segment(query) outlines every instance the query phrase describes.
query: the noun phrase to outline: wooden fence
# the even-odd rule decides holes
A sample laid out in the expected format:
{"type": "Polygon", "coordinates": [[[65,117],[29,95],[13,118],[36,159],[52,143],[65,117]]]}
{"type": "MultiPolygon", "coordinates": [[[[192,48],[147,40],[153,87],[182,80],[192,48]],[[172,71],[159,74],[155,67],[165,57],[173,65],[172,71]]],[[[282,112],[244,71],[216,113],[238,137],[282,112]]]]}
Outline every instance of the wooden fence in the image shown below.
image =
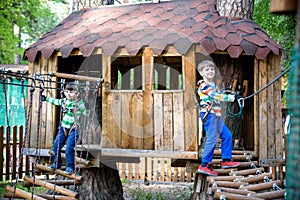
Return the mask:
{"type": "MultiPolygon", "coordinates": [[[[139,163],[117,163],[117,165],[121,179],[134,180],[144,180],[145,178],[150,181],[169,182],[193,182],[193,173],[187,173],[185,167],[171,167],[171,159],[167,158],[157,158],[141,157],[139,163]]],[[[20,159],[24,134],[24,130],[23,126],[19,126],[7,127],[0,126],[0,181],[7,180],[15,180],[17,177],[22,178],[24,177],[25,173],[30,172],[31,165],[28,156],[24,156],[20,159]]]]}
{"type": "Polygon", "coordinates": [[[121,179],[134,180],[143,180],[147,179],[148,181],[169,182],[193,182],[194,180],[193,173],[186,172],[186,167],[171,167],[171,158],[159,158],[141,157],[139,163],[117,163],[117,165],[121,179]]]}
{"type": "Polygon", "coordinates": [[[8,126],[6,127],[0,126],[0,181],[7,180],[13,180],[17,178],[17,174],[21,179],[25,174],[25,172],[28,172],[30,164],[29,163],[29,158],[26,156],[22,156],[20,160],[20,156],[22,147],[23,140],[24,130],[23,126],[18,126],[20,127],[14,126],[12,127],[8,126]]]}

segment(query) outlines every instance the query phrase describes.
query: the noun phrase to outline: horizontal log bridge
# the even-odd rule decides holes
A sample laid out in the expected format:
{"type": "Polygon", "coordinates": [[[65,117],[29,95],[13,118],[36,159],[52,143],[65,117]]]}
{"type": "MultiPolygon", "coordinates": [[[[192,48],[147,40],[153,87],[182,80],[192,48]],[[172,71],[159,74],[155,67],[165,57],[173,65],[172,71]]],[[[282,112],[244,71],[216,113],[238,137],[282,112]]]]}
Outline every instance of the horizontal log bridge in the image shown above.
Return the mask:
{"type": "Polygon", "coordinates": [[[239,175],[243,176],[252,174],[256,174],[258,172],[262,172],[260,173],[264,172],[264,168],[262,167],[258,168],[250,169],[246,170],[242,170],[228,173],[230,174],[229,175],[233,176],[235,175],[239,175]]]}
{"type": "Polygon", "coordinates": [[[6,188],[7,191],[13,195],[12,197],[17,197],[15,198],[20,197],[26,199],[41,200],[45,200],[47,199],[38,196],[34,194],[24,191],[20,189],[16,188],[15,192],[14,193],[14,188],[7,185],[6,188]]]}
{"type": "Polygon", "coordinates": [[[284,197],[286,190],[284,189],[282,190],[280,190],[268,192],[260,193],[251,194],[248,196],[253,197],[257,197],[265,199],[275,199],[284,197]]]}
{"type": "Polygon", "coordinates": [[[225,192],[219,192],[217,191],[214,196],[215,199],[224,199],[221,197],[225,197],[225,199],[236,200],[264,200],[263,198],[255,197],[250,197],[242,195],[237,194],[233,194],[225,192]]]}
{"type": "Polygon", "coordinates": [[[207,179],[208,182],[213,181],[233,181],[237,179],[241,179],[245,177],[242,176],[208,176],[207,179]]]}
{"type": "Polygon", "coordinates": [[[52,72],[54,76],[61,78],[69,79],[78,80],[84,81],[97,82],[102,82],[102,79],[93,77],[84,76],[72,74],[62,73],[56,72],[52,72]]]}
{"type": "Polygon", "coordinates": [[[77,180],[75,181],[81,182],[82,180],[82,176],[76,175],[76,178],[74,174],[68,175],[70,174],[65,174],[64,171],[60,170],[54,170],[49,168],[49,167],[39,164],[36,165],[37,169],[44,171],[50,172],[52,173],[56,172],[58,174],[62,176],[67,177],[74,180],[75,179],[77,180]]]}
{"type": "Polygon", "coordinates": [[[244,195],[248,196],[246,195],[252,194],[256,194],[256,192],[252,191],[246,191],[238,189],[223,187],[212,187],[212,191],[215,193],[217,190],[221,192],[226,192],[234,194],[244,195]]]}
{"type": "Polygon", "coordinates": [[[239,188],[243,186],[244,188],[244,186],[248,186],[249,184],[250,183],[243,182],[239,182],[223,181],[211,181],[210,184],[211,185],[214,187],[224,187],[235,188],[239,188]]]}
{"type": "MultiPolygon", "coordinates": [[[[74,185],[74,184],[79,185],[82,183],[78,181],[77,180],[75,184],[74,181],[75,180],[46,180],[46,182],[54,184],[59,186],[74,185]]],[[[23,184],[24,187],[31,187],[32,185],[33,184],[27,181],[24,181],[23,184]]]]}
{"type": "MultiPolygon", "coordinates": [[[[86,159],[80,158],[75,156],[75,159],[76,163],[83,164],[87,166],[91,163],[90,162],[89,160],[84,160],[86,159]]],[[[61,158],[66,159],[66,155],[63,153],[61,153],[61,158]]],[[[54,154],[55,153],[51,150],[50,152],[49,150],[49,154],[53,156],[54,154]]]]}
{"type": "MultiPolygon", "coordinates": [[[[53,200],[53,199],[58,200],[76,200],[76,198],[68,197],[69,196],[55,195],[38,194],[36,195],[34,195],[41,199],[42,197],[42,199],[53,200]]],[[[21,195],[15,193],[14,195],[12,192],[5,192],[4,195],[5,198],[8,198],[12,199],[10,198],[26,199],[31,199],[31,195],[30,198],[26,198],[25,196],[21,196],[21,195]]],[[[32,194],[30,193],[29,193],[30,195],[32,194]]],[[[35,199],[34,197],[33,199],[35,199]]]]}
{"type": "Polygon", "coordinates": [[[262,181],[266,178],[264,177],[271,178],[272,176],[272,174],[270,173],[263,173],[263,174],[251,176],[246,178],[238,178],[235,180],[233,181],[239,181],[251,183],[255,182],[262,181]]]}
{"type": "Polygon", "coordinates": [[[264,183],[254,184],[246,186],[242,186],[239,188],[243,190],[258,191],[268,189],[272,189],[275,183],[278,187],[279,186],[281,185],[281,181],[279,180],[275,180],[277,181],[273,181],[264,183]]]}
{"type": "Polygon", "coordinates": [[[45,181],[35,179],[35,181],[33,178],[26,176],[25,175],[24,180],[25,180],[33,184],[41,186],[53,191],[58,192],[64,195],[74,198],[78,198],[79,194],[70,190],[64,188],[59,186],[53,185],[55,184],[48,183],[45,181]]]}

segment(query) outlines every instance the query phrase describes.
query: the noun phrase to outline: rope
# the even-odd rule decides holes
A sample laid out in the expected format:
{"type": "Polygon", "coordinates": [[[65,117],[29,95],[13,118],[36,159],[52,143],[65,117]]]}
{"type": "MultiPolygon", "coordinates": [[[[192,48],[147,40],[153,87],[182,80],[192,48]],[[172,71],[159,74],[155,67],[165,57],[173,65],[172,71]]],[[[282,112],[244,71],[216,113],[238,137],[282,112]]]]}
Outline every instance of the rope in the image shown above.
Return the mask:
{"type": "Polygon", "coordinates": [[[285,70],[274,79],[269,83],[267,85],[260,89],[256,92],[251,95],[248,96],[243,99],[246,100],[258,94],[267,88],[278,80],[288,72],[290,71],[292,67],[290,67],[285,70]]]}
{"type": "MultiPolygon", "coordinates": [[[[20,167],[22,167],[23,159],[23,151],[27,137],[27,132],[25,132],[24,138],[21,145],[21,151],[19,156],[18,171],[16,178],[16,183],[15,181],[14,189],[12,197],[14,200],[14,197],[16,190],[18,182],[19,176],[21,176],[22,172],[22,168],[20,167]]],[[[22,95],[24,102],[23,102],[25,113],[24,111],[25,117],[26,120],[26,113],[25,98],[24,87],[22,87],[22,95]]],[[[24,80],[23,78],[21,79],[22,85],[23,86],[24,84],[24,80]]]]}

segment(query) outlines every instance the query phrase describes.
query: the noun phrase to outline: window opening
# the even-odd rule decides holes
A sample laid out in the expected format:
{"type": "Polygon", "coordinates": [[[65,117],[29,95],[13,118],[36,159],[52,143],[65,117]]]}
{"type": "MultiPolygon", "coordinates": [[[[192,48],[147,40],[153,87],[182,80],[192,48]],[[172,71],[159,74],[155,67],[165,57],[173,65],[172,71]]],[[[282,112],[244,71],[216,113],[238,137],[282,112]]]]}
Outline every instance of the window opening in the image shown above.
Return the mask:
{"type": "Polygon", "coordinates": [[[154,89],[157,90],[179,90],[183,89],[182,72],[182,58],[179,56],[168,56],[164,57],[155,57],[154,60],[154,89]]]}

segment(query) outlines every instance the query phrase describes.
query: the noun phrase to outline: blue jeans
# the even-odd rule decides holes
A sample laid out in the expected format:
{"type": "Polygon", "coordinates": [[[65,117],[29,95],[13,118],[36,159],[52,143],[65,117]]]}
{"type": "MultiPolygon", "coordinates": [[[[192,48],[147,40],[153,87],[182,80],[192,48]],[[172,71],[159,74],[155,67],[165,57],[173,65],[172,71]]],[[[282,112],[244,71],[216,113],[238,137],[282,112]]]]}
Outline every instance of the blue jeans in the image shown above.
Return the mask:
{"type": "Polygon", "coordinates": [[[58,133],[53,144],[52,149],[54,153],[54,164],[57,164],[56,168],[60,168],[62,164],[61,155],[61,151],[66,141],[66,149],[65,153],[66,157],[66,167],[69,167],[73,169],[74,171],[75,167],[75,146],[77,142],[79,135],[77,128],[77,127],[72,128],[71,132],[70,133],[68,132],[71,130],[66,128],[64,128],[60,126],[59,129],[58,133]],[[66,131],[67,135],[69,133],[69,134],[67,137],[65,134],[66,131]]]}
{"type": "MultiPolygon", "coordinates": [[[[223,121],[221,116],[219,117],[212,113],[209,113],[206,119],[206,123],[204,124],[204,128],[206,132],[206,142],[204,146],[204,151],[202,157],[202,163],[211,163],[212,159],[213,159],[214,149],[218,139],[218,134],[220,134],[220,137],[222,141],[221,148],[221,154],[222,160],[231,159],[232,157],[232,135],[230,131],[223,121]]],[[[201,111],[200,116],[202,120],[205,114],[205,113],[201,111]]]]}

